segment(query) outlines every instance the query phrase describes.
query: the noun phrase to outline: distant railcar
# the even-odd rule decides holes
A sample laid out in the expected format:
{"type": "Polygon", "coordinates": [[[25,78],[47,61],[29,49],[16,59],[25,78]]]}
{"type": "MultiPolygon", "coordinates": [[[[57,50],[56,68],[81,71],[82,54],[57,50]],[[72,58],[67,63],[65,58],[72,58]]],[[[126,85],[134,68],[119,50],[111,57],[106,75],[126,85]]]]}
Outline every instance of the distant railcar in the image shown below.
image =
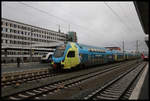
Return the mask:
{"type": "Polygon", "coordinates": [[[48,63],[52,61],[52,56],[53,52],[48,52],[48,53],[43,55],[41,58],[41,63],[48,63]]]}
{"type": "Polygon", "coordinates": [[[141,56],[144,61],[148,61],[149,60],[149,56],[148,53],[142,53],[141,56]]]}

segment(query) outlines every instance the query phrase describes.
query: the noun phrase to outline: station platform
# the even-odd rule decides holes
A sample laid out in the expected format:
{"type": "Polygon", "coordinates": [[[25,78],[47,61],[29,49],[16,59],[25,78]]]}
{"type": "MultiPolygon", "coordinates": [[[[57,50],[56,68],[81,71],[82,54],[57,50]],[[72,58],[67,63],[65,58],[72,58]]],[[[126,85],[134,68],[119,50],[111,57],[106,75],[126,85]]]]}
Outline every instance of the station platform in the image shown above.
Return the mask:
{"type": "Polygon", "coordinates": [[[149,100],[149,62],[146,66],[146,69],[145,67],[144,71],[141,76],[138,82],[131,95],[129,99],[130,100],[149,100]]]}
{"type": "Polygon", "coordinates": [[[17,67],[17,63],[11,63],[5,64],[1,64],[1,71],[2,73],[11,72],[22,71],[32,69],[48,68],[51,68],[50,63],[46,63],[34,62],[30,62],[26,63],[20,63],[20,67],[17,67]]]}

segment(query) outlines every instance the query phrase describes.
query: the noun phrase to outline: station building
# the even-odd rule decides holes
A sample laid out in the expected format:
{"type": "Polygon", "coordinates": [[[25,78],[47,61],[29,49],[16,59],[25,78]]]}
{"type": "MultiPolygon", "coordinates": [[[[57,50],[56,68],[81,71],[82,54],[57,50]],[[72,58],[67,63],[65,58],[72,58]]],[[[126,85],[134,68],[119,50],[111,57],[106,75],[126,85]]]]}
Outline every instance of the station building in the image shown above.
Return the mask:
{"type": "Polygon", "coordinates": [[[76,32],[73,31],[69,31],[68,34],[68,41],[77,42],[77,37],[76,32]]]}
{"type": "Polygon", "coordinates": [[[1,21],[1,59],[1,63],[4,62],[8,63],[9,62],[16,62],[16,58],[21,56],[21,60],[24,62],[33,61],[39,61],[42,55],[55,50],[55,49],[54,45],[57,43],[64,43],[68,41],[68,34],[51,30],[27,24],[11,20],[4,18],[2,18],[1,21]],[[45,44],[47,45],[51,45],[51,47],[37,47],[40,46],[44,46],[45,44]]]}

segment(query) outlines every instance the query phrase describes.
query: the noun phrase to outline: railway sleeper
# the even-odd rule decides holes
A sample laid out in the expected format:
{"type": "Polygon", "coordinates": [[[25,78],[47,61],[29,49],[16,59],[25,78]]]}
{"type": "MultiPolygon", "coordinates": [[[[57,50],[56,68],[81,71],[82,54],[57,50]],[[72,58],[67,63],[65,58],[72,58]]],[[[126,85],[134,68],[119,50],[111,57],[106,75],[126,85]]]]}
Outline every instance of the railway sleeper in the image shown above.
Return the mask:
{"type": "Polygon", "coordinates": [[[110,100],[117,100],[117,98],[115,97],[110,97],[100,96],[95,97],[97,98],[93,98],[93,100],[96,99],[97,100],[101,99],[110,100]]]}
{"type": "Polygon", "coordinates": [[[49,91],[47,89],[41,88],[38,90],[45,91],[49,91]]]}
{"type": "Polygon", "coordinates": [[[43,87],[46,89],[51,90],[53,88],[47,87],[43,87]]]}
{"type": "Polygon", "coordinates": [[[119,98],[120,93],[119,95],[115,94],[114,95],[101,93],[100,92],[100,96],[107,97],[119,98]]]}
{"type": "Polygon", "coordinates": [[[14,100],[20,100],[20,98],[17,98],[12,96],[10,97],[9,98],[9,99],[14,100]]]}
{"type": "Polygon", "coordinates": [[[30,92],[27,91],[26,94],[32,95],[32,96],[37,94],[30,92]]]}
{"type": "Polygon", "coordinates": [[[21,94],[18,94],[19,97],[28,98],[29,96],[21,94]]]}
{"type": "Polygon", "coordinates": [[[101,93],[108,94],[113,94],[111,95],[116,94],[120,94],[122,92],[120,91],[121,92],[116,91],[118,92],[114,91],[104,91],[101,93]]]}
{"type": "Polygon", "coordinates": [[[122,91],[118,89],[117,90],[115,89],[107,89],[104,91],[109,92],[113,92],[120,93],[122,91]]]}

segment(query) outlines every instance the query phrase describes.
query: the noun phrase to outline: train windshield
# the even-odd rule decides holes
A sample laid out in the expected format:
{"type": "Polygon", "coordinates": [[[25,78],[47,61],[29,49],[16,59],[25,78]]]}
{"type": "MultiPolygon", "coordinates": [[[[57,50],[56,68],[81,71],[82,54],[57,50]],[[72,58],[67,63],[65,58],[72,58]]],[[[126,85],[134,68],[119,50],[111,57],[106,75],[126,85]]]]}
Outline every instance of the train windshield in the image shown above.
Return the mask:
{"type": "Polygon", "coordinates": [[[62,45],[62,46],[56,48],[56,52],[55,50],[54,55],[55,58],[62,57],[64,54],[64,50],[65,52],[66,45],[62,45]]]}

